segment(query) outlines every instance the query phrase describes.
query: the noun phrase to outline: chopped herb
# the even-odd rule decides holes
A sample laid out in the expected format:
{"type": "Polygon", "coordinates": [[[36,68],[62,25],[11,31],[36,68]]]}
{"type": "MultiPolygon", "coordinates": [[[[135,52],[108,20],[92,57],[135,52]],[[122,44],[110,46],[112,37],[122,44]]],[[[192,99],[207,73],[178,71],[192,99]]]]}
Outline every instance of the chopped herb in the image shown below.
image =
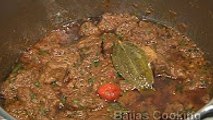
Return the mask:
{"type": "Polygon", "coordinates": [[[208,81],[206,80],[201,80],[200,83],[201,81],[201,86],[205,88],[208,86],[208,81]]]}
{"type": "Polygon", "coordinates": [[[157,47],[158,47],[156,43],[152,44],[152,47],[155,52],[157,51],[157,47]]]}
{"type": "Polygon", "coordinates": [[[98,52],[96,52],[96,56],[99,56],[101,54],[98,52]]]}
{"type": "Polygon", "coordinates": [[[41,83],[38,81],[37,80],[34,84],[35,87],[40,88],[41,87],[41,83]]]}
{"type": "Polygon", "coordinates": [[[78,107],[78,109],[84,109],[84,105],[83,107],[79,100],[75,99],[71,101],[73,102],[72,103],[78,107]]]}
{"type": "Polygon", "coordinates": [[[66,104],[67,98],[66,96],[62,95],[61,94],[60,100],[62,104],[66,104]]]}
{"type": "Polygon", "coordinates": [[[89,77],[88,82],[91,87],[93,85],[95,80],[93,79],[95,78],[90,78],[89,77]]]}
{"type": "Polygon", "coordinates": [[[48,51],[40,49],[38,53],[39,55],[44,56],[49,54],[48,51]]]}
{"type": "Polygon", "coordinates": [[[183,39],[184,40],[180,40],[178,44],[181,46],[186,46],[187,45],[187,41],[183,39]]]}
{"type": "Polygon", "coordinates": [[[58,86],[56,82],[57,81],[53,81],[51,84],[52,87],[57,87],[58,86]]]}
{"type": "Polygon", "coordinates": [[[116,34],[117,39],[119,40],[123,40],[123,36],[120,34],[116,34]]]}
{"type": "Polygon", "coordinates": [[[128,80],[124,79],[125,84],[126,83],[130,83],[128,84],[132,83],[128,80]]]}
{"type": "Polygon", "coordinates": [[[49,111],[49,110],[43,107],[41,107],[40,110],[40,114],[44,116],[46,116],[49,111]]]}
{"type": "Polygon", "coordinates": [[[152,30],[150,29],[148,29],[144,31],[146,35],[150,35],[152,32],[152,30]]]}
{"type": "MultiPolygon", "coordinates": [[[[195,112],[194,108],[192,107],[188,108],[185,108],[183,112],[184,113],[189,113],[194,114],[195,112]]],[[[196,109],[196,111],[197,111],[197,110],[196,109]]]]}
{"type": "Polygon", "coordinates": [[[111,112],[119,110],[120,111],[124,111],[128,110],[119,103],[117,102],[114,103],[110,103],[109,107],[108,107],[107,111],[111,112]]]}
{"type": "Polygon", "coordinates": [[[100,63],[99,59],[96,59],[93,61],[93,65],[96,67],[98,67],[100,63]]]}
{"type": "Polygon", "coordinates": [[[79,104],[79,100],[75,99],[72,101],[74,104],[79,104]]]}
{"type": "Polygon", "coordinates": [[[84,25],[81,26],[86,30],[89,28],[88,25],[84,24],[84,25]]]}
{"type": "Polygon", "coordinates": [[[177,84],[176,87],[176,92],[178,92],[182,93],[184,88],[182,84],[177,84]]]}
{"type": "Polygon", "coordinates": [[[12,73],[16,73],[20,70],[23,69],[23,65],[20,63],[19,63],[15,65],[12,71],[12,73]]]}
{"type": "Polygon", "coordinates": [[[36,94],[32,92],[31,94],[30,92],[30,96],[31,100],[35,100],[36,98],[36,94]]]}
{"type": "Polygon", "coordinates": [[[105,42],[106,41],[106,37],[107,36],[103,35],[101,37],[102,42],[105,42]]]}
{"type": "Polygon", "coordinates": [[[116,75],[117,78],[123,78],[121,74],[122,73],[117,72],[116,75]]]}

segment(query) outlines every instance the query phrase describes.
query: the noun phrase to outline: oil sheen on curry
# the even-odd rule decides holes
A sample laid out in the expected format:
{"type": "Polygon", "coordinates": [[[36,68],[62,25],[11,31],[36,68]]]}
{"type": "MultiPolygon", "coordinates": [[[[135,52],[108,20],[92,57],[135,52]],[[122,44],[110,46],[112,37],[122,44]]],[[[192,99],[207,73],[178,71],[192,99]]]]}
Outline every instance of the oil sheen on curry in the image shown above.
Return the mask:
{"type": "Polygon", "coordinates": [[[140,119],[152,120],[153,119],[170,119],[168,118],[162,118],[161,114],[168,113],[178,113],[183,118],[185,113],[195,112],[211,100],[212,96],[212,83],[213,73],[209,62],[205,60],[203,52],[198,48],[194,42],[187,37],[171,28],[152,22],[145,20],[141,20],[134,16],[127,14],[113,14],[107,13],[96,19],[87,19],[69,23],[60,28],[49,33],[42,39],[22,54],[19,61],[1,88],[1,93],[5,99],[3,107],[11,115],[20,120],[103,120],[120,119],[132,120],[128,113],[139,113],[142,115],[140,119]],[[120,118],[117,113],[123,114],[120,118]],[[159,114],[152,115],[157,112],[159,114]]]}

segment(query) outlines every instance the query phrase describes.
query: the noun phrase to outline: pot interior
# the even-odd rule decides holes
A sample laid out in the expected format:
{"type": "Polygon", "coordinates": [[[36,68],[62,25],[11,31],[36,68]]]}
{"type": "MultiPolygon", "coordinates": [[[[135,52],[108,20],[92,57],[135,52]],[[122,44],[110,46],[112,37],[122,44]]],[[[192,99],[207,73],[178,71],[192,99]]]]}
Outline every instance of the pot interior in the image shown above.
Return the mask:
{"type": "Polygon", "coordinates": [[[21,53],[44,36],[45,33],[50,31],[56,28],[64,23],[68,21],[90,17],[94,17],[99,16],[105,12],[120,13],[129,13],[137,16],[140,18],[146,18],[154,20],[168,26],[173,27],[187,35],[194,40],[198,45],[206,54],[207,59],[213,62],[213,34],[210,32],[213,31],[213,1],[209,0],[204,1],[202,0],[186,0],[182,1],[176,0],[143,0],[145,1],[137,0],[133,0],[129,1],[125,0],[95,0],[91,1],[79,0],[36,0],[20,0],[12,1],[1,1],[0,6],[0,62],[1,66],[0,73],[0,81],[2,82],[7,76],[21,53]]]}

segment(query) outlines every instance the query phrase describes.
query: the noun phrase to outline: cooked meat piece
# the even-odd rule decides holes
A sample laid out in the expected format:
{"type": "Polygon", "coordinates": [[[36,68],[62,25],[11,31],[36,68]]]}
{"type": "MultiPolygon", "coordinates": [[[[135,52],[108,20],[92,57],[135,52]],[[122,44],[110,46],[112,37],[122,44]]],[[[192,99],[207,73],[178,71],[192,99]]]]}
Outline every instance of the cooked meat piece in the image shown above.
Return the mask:
{"type": "Polygon", "coordinates": [[[128,37],[132,35],[132,32],[131,31],[138,26],[138,25],[137,21],[133,20],[132,21],[128,21],[124,23],[123,23],[119,26],[117,27],[116,32],[117,35],[123,36],[123,37],[128,39],[128,37]]]}
{"type": "Polygon", "coordinates": [[[100,30],[105,31],[110,31],[114,30],[120,25],[125,22],[134,21],[136,22],[140,20],[137,18],[138,17],[127,15],[129,14],[122,14],[114,15],[110,13],[107,13],[102,16],[102,20],[100,22],[98,26],[100,30]]]}
{"type": "Polygon", "coordinates": [[[82,24],[80,28],[80,35],[85,36],[95,35],[99,35],[101,33],[98,28],[99,27],[97,27],[91,22],[86,22],[82,24]]]}

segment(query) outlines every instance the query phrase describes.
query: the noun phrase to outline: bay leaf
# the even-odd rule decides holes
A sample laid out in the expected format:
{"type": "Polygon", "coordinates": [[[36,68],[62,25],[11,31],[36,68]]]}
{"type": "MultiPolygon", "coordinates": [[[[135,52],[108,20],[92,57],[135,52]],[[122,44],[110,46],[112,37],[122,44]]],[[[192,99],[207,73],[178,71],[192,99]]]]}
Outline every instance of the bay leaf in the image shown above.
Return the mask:
{"type": "Polygon", "coordinates": [[[152,85],[154,82],[153,73],[149,65],[146,54],[145,53],[143,50],[134,44],[126,41],[122,42],[120,40],[116,40],[116,41],[113,47],[112,60],[114,66],[117,72],[119,72],[124,79],[127,80],[128,83],[133,85],[135,87],[132,89],[136,89],[140,91],[141,91],[145,89],[152,89],[152,85]]]}

